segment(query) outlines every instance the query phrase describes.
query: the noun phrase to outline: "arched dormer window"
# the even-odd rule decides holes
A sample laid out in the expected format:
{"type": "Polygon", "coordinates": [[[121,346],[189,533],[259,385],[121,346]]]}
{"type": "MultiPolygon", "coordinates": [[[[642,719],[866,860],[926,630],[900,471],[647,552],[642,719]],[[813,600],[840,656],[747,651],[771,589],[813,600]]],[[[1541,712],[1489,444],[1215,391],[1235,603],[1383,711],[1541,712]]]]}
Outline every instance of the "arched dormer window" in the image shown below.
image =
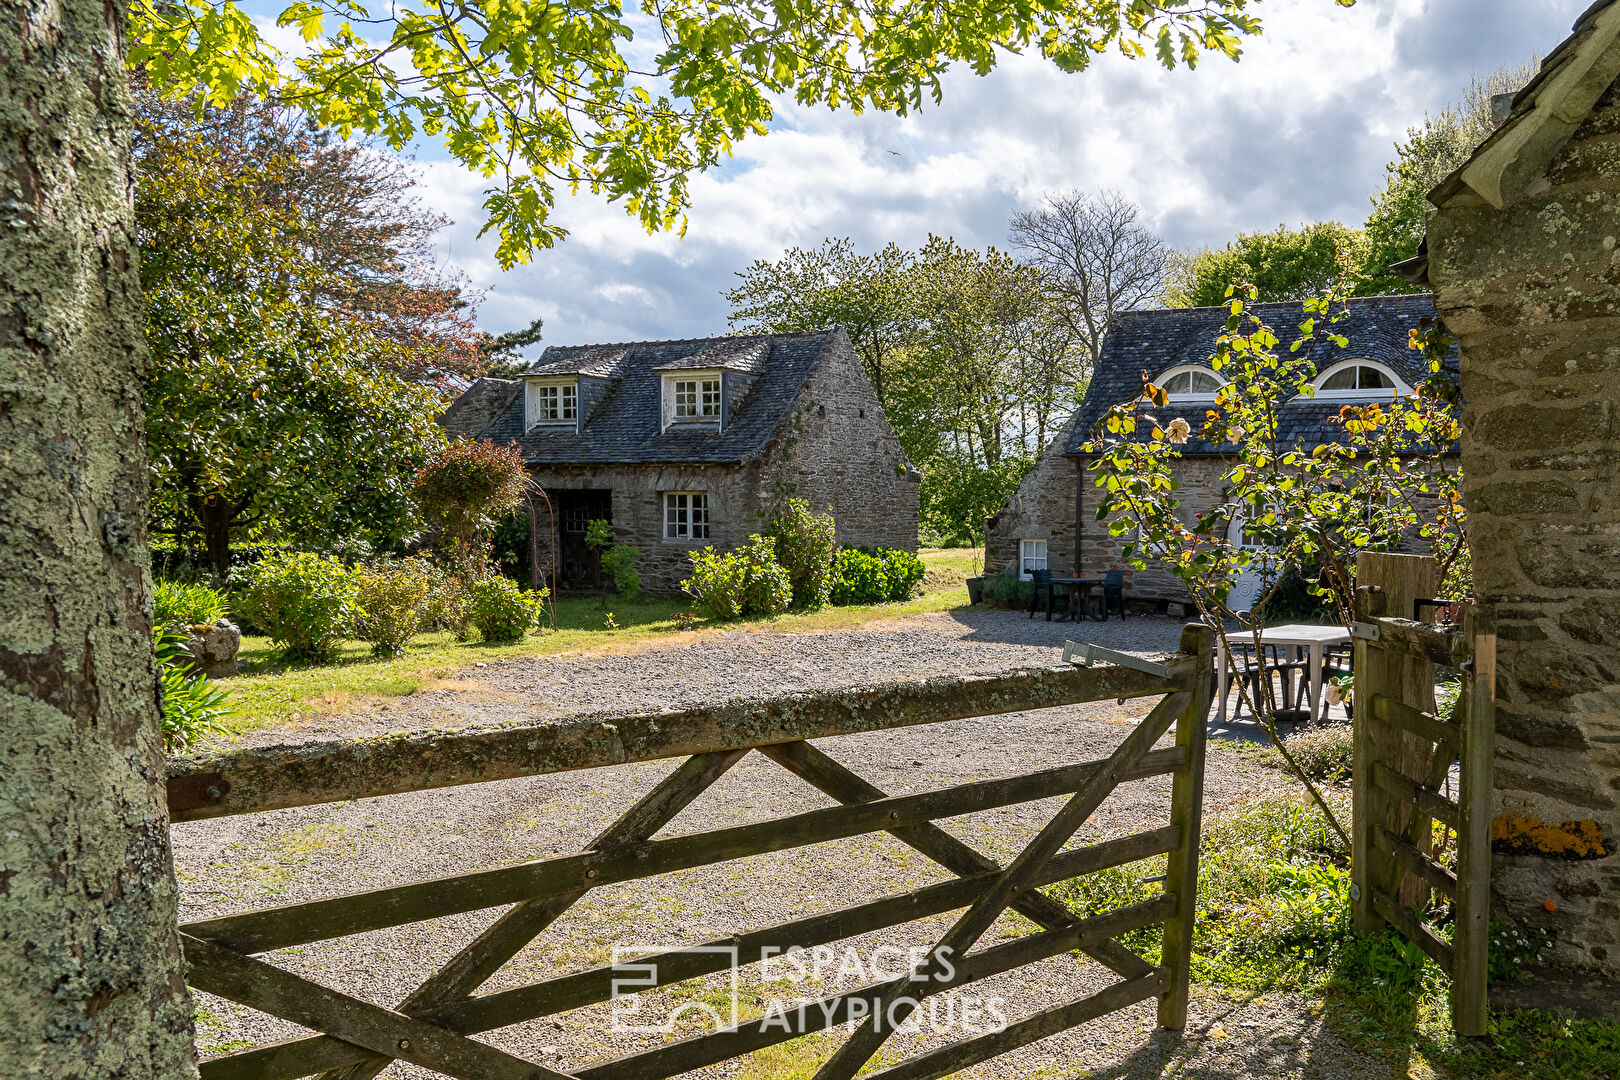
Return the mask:
{"type": "Polygon", "coordinates": [[[1196,366],[1186,366],[1171,369],[1160,376],[1157,383],[1172,401],[1187,401],[1212,400],[1216,393],[1225,382],[1211,370],[1196,366]]]}
{"type": "Polygon", "coordinates": [[[1315,397],[1323,398],[1377,399],[1409,394],[1414,391],[1399,376],[1386,366],[1368,360],[1353,360],[1334,365],[1320,375],[1315,382],[1315,397]]]}

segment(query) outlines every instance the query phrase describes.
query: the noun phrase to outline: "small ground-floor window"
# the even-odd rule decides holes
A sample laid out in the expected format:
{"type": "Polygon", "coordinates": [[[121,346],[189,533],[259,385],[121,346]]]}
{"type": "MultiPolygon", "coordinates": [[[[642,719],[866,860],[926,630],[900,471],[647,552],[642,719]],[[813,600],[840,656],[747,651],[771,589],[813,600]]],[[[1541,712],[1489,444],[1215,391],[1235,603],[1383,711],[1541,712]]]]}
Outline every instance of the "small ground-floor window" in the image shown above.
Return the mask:
{"type": "Polygon", "coordinates": [[[1047,539],[1025,539],[1020,541],[1020,577],[1026,580],[1030,579],[1034,570],[1048,570],[1047,551],[1047,539]]]}
{"type": "Polygon", "coordinates": [[[709,506],[707,494],[702,492],[666,492],[665,497],[666,539],[704,540],[709,538],[709,506]]]}

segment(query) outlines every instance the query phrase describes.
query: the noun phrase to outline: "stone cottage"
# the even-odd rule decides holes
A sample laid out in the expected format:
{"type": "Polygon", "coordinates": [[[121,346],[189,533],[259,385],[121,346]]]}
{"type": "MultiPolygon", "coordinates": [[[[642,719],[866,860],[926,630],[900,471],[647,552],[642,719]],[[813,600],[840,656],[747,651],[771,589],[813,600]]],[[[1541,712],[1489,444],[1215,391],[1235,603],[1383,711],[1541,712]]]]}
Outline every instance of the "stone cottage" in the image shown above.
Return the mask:
{"type": "Polygon", "coordinates": [[[909,464],[844,331],[832,331],[549,348],[515,380],[481,379],[445,412],[442,422],[452,435],[518,444],[533,476],[552,500],[557,551],[543,516],[539,546],[544,573],[555,556],[561,587],[588,587],[596,582],[597,564],[584,542],[588,521],[608,519],[619,542],[637,545],[645,588],[674,593],[691,571],[689,552],[710,545],[726,550],[762,528],[775,504],[796,495],[818,512],[832,511],[841,544],[917,550],[920,476],[909,464]]]}
{"type": "MultiPolygon", "coordinates": [[[[1181,408],[1196,429],[1223,381],[1207,360],[1226,325],[1226,307],[1126,311],[1113,317],[1083,402],[1003,509],[987,522],[986,566],[989,573],[1010,569],[1027,577],[1033,568],[1049,569],[1055,574],[1097,577],[1116,569],[1125,571],[1127,595],[1139,603],[1170,604],[1187,598],[1182,584],[1163,567],[1132,571],[1121,554],[1123,539],[1110,536],[1107,522],[1097,522],[1095,477],[1085,445],[1108,409],[1140,395],[1143,373],[1168,392],[1171,406],[1158,414],[1176,416],[1181,408]]],[[[1349,301],[1349,316],[1334,329],[1348,336],[1350,348],[1319,353],[1315,397],[1298,397],[1281,406],[1284,441],[1300,440],[1308,447],[1342,436],[1332,418],[1345,404],[1382,400],[1408,392],[1424,377],[1423,358],[1409,348],[1409,332],[1435,311],[1428,295],[1361,297],[1349,301]]],[[[1182,512],[1189,522],[1223,502],[1220,478],[1228,467],[1222,447],[1194,438],[1184,445],[1177,469],[1182,512]]],[[[1248,309],[1271,325],[1285,350],[1305,317],[1300,302],[1255,304],[1248,309]]]]}
{"type": "Polygon", "coordinates": [[[1583,13],[1572,36],[1546,57],[1536,78],[1513,98],[1508,116],[1465,165],[1432,192],[1425,253],[1406,267],[1413,278],[1430,284],[1444,324],[1460,343],[1462,390],[1470,403],[1462,444],[1477,599],[1496,624],[1498,642],[1493,894],[1505,919],[1552,934],[1551,965],[1492,993],[1539,1006],[1567,1006],[1620,1021],[1620,243],[1620,4],[1604,0],[1583,13]]]}

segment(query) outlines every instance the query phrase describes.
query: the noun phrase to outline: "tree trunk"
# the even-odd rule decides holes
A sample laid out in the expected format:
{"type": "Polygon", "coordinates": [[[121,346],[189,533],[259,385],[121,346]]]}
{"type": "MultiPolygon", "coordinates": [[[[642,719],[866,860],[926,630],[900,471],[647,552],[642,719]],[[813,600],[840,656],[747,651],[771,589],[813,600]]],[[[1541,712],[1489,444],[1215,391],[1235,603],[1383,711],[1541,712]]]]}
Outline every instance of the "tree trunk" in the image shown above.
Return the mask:
{"type": "Polygon", "coordinates": [[[230,570],[230,535],[232,522],[235,515],[234,508],[224,499],[216,495],[209,498],[198,500],[196,514],[201,526],[206,558],[216,577],[222,582],[228,579],[230,570]]]}
{"type": "Polygon", "coordinates": [[[145,357],[131,207],[128,86],[122,51],[123,6],[83,0],[13,0],[0,27],[0,197],[4,197],[0,318],[0,714],[6,718],[0,782],[0,1075],[59,1080],[194,1077],[191,1013],[179,953],[150,623],[142,396],[145,357]]]}

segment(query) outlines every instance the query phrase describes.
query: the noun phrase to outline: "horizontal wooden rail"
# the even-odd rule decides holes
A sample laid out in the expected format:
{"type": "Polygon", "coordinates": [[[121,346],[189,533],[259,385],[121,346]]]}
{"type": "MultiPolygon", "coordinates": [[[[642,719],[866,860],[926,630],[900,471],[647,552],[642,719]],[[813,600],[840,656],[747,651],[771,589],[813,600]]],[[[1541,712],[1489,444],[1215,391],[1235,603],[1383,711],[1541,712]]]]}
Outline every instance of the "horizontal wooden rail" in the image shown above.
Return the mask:
{"type": "Polygon", "coordinates": [[[1420,812],[1441,822],[1455,831],[1458,827],[1459,817],[1457,804],[1434,790],[1416,783],[1380,762],[1374,761],[1370,770],[1370,778],[1373,784],[1386,793],[1415,805],[1420,812]]]}
{"type": "Polygon", "coordinates": [[[1456,898],[1457,880],[1454,873],[1417,849],[1404,838],[1391,833],[1387,828],[1376,826],[1372,836],[1374,845],[1383,853],[1394,859],[1401,867],[1423,879],[1427,884],[1449,898],[1456,898]]]}
{"type": "Polygon", "coordinates": [[[1397,650],[1417,655],[1446,666],[1456,666],[1469,657],[1468,637],[1459,629],[1452,629],[1402,618],[1380,617],[1370,620],[1379,630],[1378,646],[1387,650],[1397,650]]]}
{"type": "MultiPolygon", "coordinates": [[[[770,927],[636,959],[635,963],[654,965],[659,987],[724,970],[731,962],[725,954],[709,950],[735,946],[739,965],[758,963],[768,946],[778,952],[790,945],[811,947],[936,915],[972,903],[995,873],[982,873],[770,927]]],[[[610,999],[613,980],[624,975],[609,965],[459,1001],[423,1015],[426,1020],[462,1034],[479,1033],[610,999]]],[[[281,1080],[343,1068],[372,1058],[365,1049],[329,1036],[310,1036],[246,1050],[205,1062],[200,1066],[202,1080],[252,1077],[258,1080],[281,1080]]],[[[1176,850],[1178,829],[1169,826],[1057,855],[1029,885],[1034,888],[1176,850]]]]}
{"type": "Polygon", "coordinates": [[[1373,715],[1379,721],[1396,727],[1441,746],[1449,747],[1454,757],[1461,738],[1461,732],[1458,726],[1382,695],[1372,697],[1373,715]]]}
{"type": "Polygon", "coordinates": [[[1043,1011],[996,1032],[989,1033],[941,1047],[889,1067],[865,1074],[864,1080],[938,1080],[970,1066],[1041,1040],[1083,1023],[1164,993],[1167,979],[1157,973],[1117,984],[1070,1004],[1043,1011]]]}
{"type": "Polygon", "coordinates": [[[677,710],[601,713],[519,723],[250,749],[169,762],[170,819],[184,821],[709,752],[759,747],[794,741],[1106,700],[1156,696],[1192,686],[1196,658],[1182,652],[1154,658],[1172,669],[1171,679],[1125,667],[1063,667],[887,684],[677,710]]]}
{"type": "MultiPolygon", "coordinates": [[[[873,1002],[901,982],[904,976],[811,1003],[802,1011],[788,1011],[786,1025],[780,1016],[770,1016],[733,1028],[672,1043],[576,1071],[577,1080],[660,1080],[743,1055],[816,1031],[829,1029],[849,1022],[852,1001],[873,1002]]],[[[1108,938],[1161,921],[1174,912],[1174,894],[1164,894],[1159,897],[1081,921],[1066,929],[1040,933],[984,949],[957,960],[954,979],[926,984],[929,994],[968,984],[1074,949],[1088,937],[1108,938]]],[[[1168,981],[1158,969],[1140,982],[1157,987],[1144,998],[1161,992],[1168,981]]]]}
{"type": "Polygon", "coordinates": [[[1373,889],[1372,894],[1373,909],[1396,929],[1416,944],[1449,975],[1453,972],[1455,960],[1452,947],[1438,936],[1403,906],[1393,900],[1381,890],[1373,889]]]}
{"type": "MultiPolygon", "coordinates": [[[[521,865],[437,879],[183,924],[182,931],[244,953],[255,953],[528,900],[802,846],[1072,793],[1086,785],[1105,762],[1088,762],[1011,778],[984,781],[861,804],[816,810],[769,821],[530,862],[521,865]]],[[[1170,773],[1186,766],[1182,747],[1149,752],[1136,768],[1121,771],[1114,783],[1170,773]]]]}

